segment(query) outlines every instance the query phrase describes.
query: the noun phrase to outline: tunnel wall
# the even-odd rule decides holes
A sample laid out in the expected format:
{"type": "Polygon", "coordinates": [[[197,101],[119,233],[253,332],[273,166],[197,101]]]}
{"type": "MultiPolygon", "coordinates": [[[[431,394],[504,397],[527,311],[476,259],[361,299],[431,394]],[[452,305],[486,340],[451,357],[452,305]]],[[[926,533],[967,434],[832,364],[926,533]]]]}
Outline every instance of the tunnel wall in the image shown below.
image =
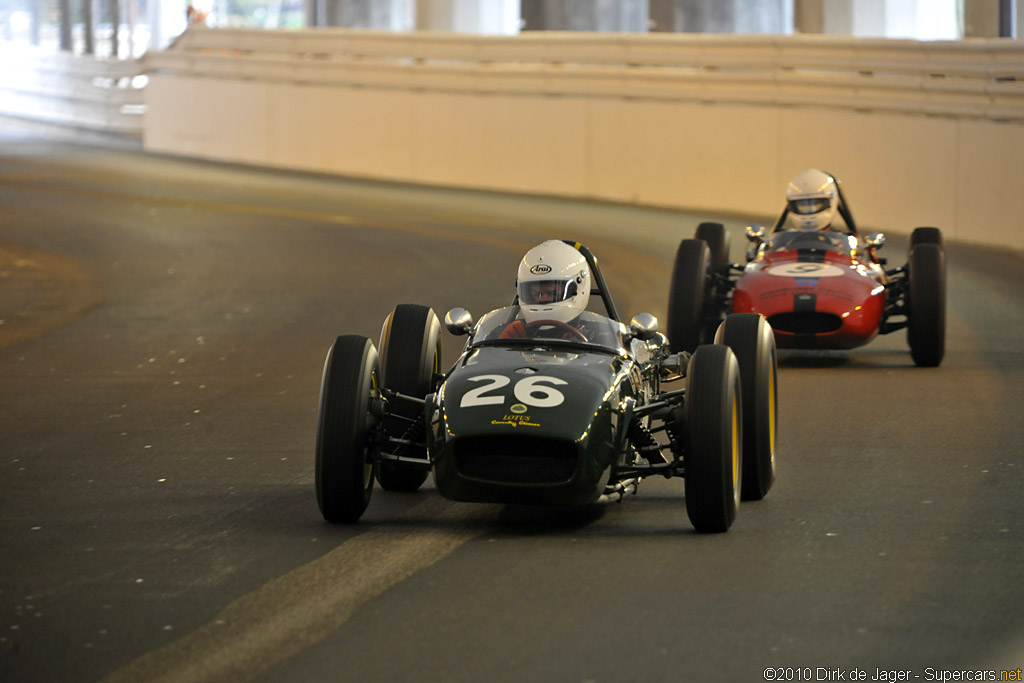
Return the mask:
{"type": "Polygon", "coordinates": [[[693,38],[674,36],[654,50],[648,45],[622,56],[622,42],[563,38],[560,44],[535,40],[524,46],[498,38],[481,57],[479,36],[467,48],[455,36],[447,46],[380,48],[380,53],[310,63],[301,46],[271,60],[221,42],[217,59],[204,65],[213,31],[206,31],[202,48],[154,56],[146,96],[144,147],[159,152],[389,180],[616,201],[768,218],[781,209],[786,180],[806,167],[820,167],[839,177],[861,228],[906,232],[918,225],[938,225],[952,238],[975,242],[1012,243],[1024,205],[1024,108],[1020,82],[1005,75],[1024,73],[1024,51],[985,53],[978,41],[962,54],[950,43],[944,53],[919,54],[913,41],[872,41],[870,54],[860,38],[808,43],[797,37],[774,37],[768,43],[723,36],[697,38],[700,55],[693,53],[693,38]],[[658,55],[645,68],[628,65],[646,54],[658,55]],[[943,69],[946,77],[916,73],[943,69]],[[181,56],[195,59],[184,69],[181,56]],[[765,65],[766,48],[775,64],[765,65]],[[411,54],[408,62],[390,55],[411,54]]]}

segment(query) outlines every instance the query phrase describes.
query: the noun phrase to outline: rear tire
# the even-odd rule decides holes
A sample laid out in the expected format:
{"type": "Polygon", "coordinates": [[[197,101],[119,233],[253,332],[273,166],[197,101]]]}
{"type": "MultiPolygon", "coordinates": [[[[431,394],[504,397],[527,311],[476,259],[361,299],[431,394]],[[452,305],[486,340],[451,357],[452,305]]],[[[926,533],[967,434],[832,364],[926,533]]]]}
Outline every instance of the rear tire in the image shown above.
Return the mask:
{"type": "Polygon", "coordinates": [[[671,350],[692,352],[701,344],[707,342],[707,332],[705,322],[705,313],[709,298],[708,285],[708,275],[710,267],[710,252],[706,243],[702,240],[684,239],[679,245],[674,265],[669,295],[667,331],[671,350]]]}
{"type": "Polygon", "coordinates": [[[743,433],[743,472],[741,496],[743,500],[761,500],[769,491],[775,479],[775,445],[777,429],[777,405],[778,401],[777,368],[778,363],[775,340],[771,327],[763,316],[753,313],[740,313],[728,315],[719,329],[716,343],[725,344],[733,350],[739,364],[742,393],[743,433]]]}
{"type": "Polygon", "coordinates": [[[742,410],[739,366],[731,349],[723,345],[706,345],[698,348],[690,360],[687,375],[686,410],[689,447],[684,460],[685,492],[687,514],[695,529],[702,533],[718,533],[727,531],[735,519],[739,507],[742,470],[742,410]]]}
{"type": "Polygon", "coordinates": [[[939,244],[923,243],[915,246],[910,253],[908,279],[909,285],[907,294],[908,338],[912,358],[918,367],[936,367],[941,364],[944,354],[946,306],[946,280],[944,252],[939,244]]]}
{"type": "Polygon", "coordinates": [[[325,520],[334,523],[355,523],[369,505],[373,487],[373,466],[369,451],[367,433],[374,423],[369,411],[370,397],[379,395],[379,367],[377,351],[369,339],[359,336],[339,336],[329,351],[325,363],[319,402],[316,447],[315,481],[318,506],[325,520]]]}
{"type": "MultiPolygon", "coordinates": [[[[432,309],[426,306],[411,304],[402,304],[397,306],[384,322],[380,341],[382,386],[387,389],[418,398],[423,398],[433,391],[433,379],[440,370],[441,349],[440,336],[440,322],[432,309]]],[[[427,478],[428,470],[413,468],[394,461],[382,461],[377,472],[378,481],[383,489],[391,491],[411,492],[417,490],[427,478]]],[[[388,415],[384,419],[385,431],[391,436],[400,438],[409,435],[424,434],[409,419],[422,422],[422,407],[402,400],[390,402],[388,415]],[[397,419],[396,415],[407,419],[397,419]]],[[[422,446],[401,446],[389,452],[409,457],[426,459],[426,448],[422,446]]]]}

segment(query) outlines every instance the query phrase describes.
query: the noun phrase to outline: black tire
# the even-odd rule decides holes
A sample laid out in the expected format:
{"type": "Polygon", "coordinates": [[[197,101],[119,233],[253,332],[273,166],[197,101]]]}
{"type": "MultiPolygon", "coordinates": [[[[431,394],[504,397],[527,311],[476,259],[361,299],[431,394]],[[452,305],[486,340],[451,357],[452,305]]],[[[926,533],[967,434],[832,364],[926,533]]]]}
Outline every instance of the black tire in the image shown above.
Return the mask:
{"type": "Polygon", "coordinates": [[[773,331],[765,318],[757,313],[741,313],[728,315],[719,329],[716,343],[725,344],[733,350],[739,364],[742,393],[743,431],[743,473],[741,499],[746,500],[761,500],[769,491],[775,479],[775,447],[778,417],[777,352],[773,331]]]}
{"type": "Polygon", "coordinates": [[[315,474],[317,501],[323,517],[331,523],[354,523],[359,519],[370,501],[373,485],[373,467],[368,448],[367,433],[374,423],[369,411],[370,397],[379,393],[379,367],[377,351],[369,339],[359,336],[339,336],[329,351],[325,364],[319,400],[315,474]]]}
{"type": "MultiPolygon", "coordinates": [[[[387,318],[382,329],[380,344],[382,387],[421,399],[433,391],[433,379],[440,371],[441,349],[439,320],[433,310],[425,305],[403,304],[397,306],[387,318]]],[[[384,428],[389,435],[400,438],[410,435],[422,438],[422,408],[412,403],[399,400],[390,402],[388,414],[384,419],[384,428]],[[418,425],[409,422],[410,419],[418,421],[418,425]]],[[[378,481],[384,490],[408,492],[417,490],[427,478],[428,470],[408,467],[396,462],[382,461],[377,472],[378,481]]],[[[404,446],[389,452],[409,457],[426,458],[426,447],[404,446]]]]}
{"type": "Polygon", "coordinates": [[[946,316],[946,277],[944,251],[940,245],[925,243],[916,245],[910,253],[907,296],[908,341],[914,363],[922,367],[936,367],[941,364],[944,355],[946,316]]]}
{"type": "Polygon", "coordinates": [[[727,266],[730,262],[730,237],[728,232],[721,223],[713,222],[703,222],[698,225],[694,238],[703,240],[708,244],[710,255],[710,272],[715,273],[724,273],[727,266]]]}
{"type": "Polygon", "coordinates": [[[686,509],[689,518],[697,532],[716,533],[727,531],[735,519],[739,504],[742,472],[742,410],[739,366],[731,349],[723,345],[705,345],[698,348],[690,360],[687,373],[686,410],[689,443],[684,463],[686,509]]]}
{"type": "Polygon", "coordinates": [[[708,340],[705,312],[709,305],[708,276],[710,265],[710,253],[707,245],[703,240],[683,239],[678,247],[672,275],[668,301],[668,319],[667,330],[671,351],[693,351],[700,345],[708,340]]]}
{"type": "Polygon", "coordinates": [[[909,249],[913,250],[916,245],[923,244],[935,244],[943,248],[943,240],[941,232],[939,228],[931,227],[918,227],[913,230],[910,237],[910,244],[909,249]]]}

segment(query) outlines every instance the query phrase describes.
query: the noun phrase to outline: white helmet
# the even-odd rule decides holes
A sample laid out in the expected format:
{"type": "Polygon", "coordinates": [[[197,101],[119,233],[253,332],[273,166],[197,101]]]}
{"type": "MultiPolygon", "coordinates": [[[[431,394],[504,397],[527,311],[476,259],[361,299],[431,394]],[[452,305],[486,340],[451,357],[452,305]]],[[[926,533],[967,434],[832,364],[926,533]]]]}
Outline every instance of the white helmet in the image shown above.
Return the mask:
{"type": "Polygon", "coordinates": [[[833,177],[817,169],[808,169],[798,174],[788,183],[786,194],[790,216],[798,229],[805,230],[820,230],[828,228],[832,222],[838,205],[838,194],[837,185],[833,177]]]}
{"type": "Polygon", "coordinates": [[[524,257],[518,269],[517,288],[520,308],[527,323],[539,320],[553,320],[568,323],[586,309],[589,299],[591,284],[590,275],[585,258],[578,250],[559,240],[549,240],[529,250],[524,257]]]}

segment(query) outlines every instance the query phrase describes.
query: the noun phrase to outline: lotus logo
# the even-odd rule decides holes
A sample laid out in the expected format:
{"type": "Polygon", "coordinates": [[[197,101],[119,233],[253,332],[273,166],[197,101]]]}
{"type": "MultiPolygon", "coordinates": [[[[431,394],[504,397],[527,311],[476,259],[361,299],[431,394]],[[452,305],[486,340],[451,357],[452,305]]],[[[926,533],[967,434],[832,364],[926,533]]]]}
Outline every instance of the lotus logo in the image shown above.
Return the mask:
{"type": "Polygon", "coordinates": [[[521,414],[527,412],[527,407],[522,404],[518,403],[514,404],[510,407],[511,412],[517,414],[521,414]]]}
{"type": "Polygon", "coordinates": [[[546,274],[551,272],[551,267],[545,264],[539,264],[534,266],[530,269],[530,273],[535,274],[546,274]]]}

